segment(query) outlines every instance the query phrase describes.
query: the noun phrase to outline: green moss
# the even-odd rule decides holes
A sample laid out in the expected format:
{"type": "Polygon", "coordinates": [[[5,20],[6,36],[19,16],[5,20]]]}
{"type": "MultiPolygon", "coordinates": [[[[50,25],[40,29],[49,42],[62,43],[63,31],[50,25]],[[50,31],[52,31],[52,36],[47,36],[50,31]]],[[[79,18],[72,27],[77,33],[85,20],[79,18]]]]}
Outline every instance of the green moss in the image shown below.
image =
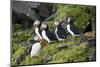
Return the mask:
{"type": "Polygon", "coordinates": [[[24,54],[25,52],[25,47],[21,47],[15,52],[15,56],[16,55],[24,54]]]}
{"type": "Polygon", "coordinates": [[[82,43],[80,46],[76,46],[76,47],[72,49],[73,48],[69,49],[65,49],[53,55],[53,60],[49,63],[57,63],[60,62],[58,63],[69,62],[74,62],[85,61],[87,56],[87,53],[85,51],[86,47],[87,46],[82,43]]]}

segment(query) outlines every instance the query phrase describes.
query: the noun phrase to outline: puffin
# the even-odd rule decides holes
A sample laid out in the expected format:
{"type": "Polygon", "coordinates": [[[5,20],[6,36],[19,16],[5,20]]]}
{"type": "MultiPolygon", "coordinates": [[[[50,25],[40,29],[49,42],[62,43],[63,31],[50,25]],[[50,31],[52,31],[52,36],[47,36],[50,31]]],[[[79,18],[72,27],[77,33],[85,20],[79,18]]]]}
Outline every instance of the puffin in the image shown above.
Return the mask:
{"type": "Polygon", "coordinates": [[[41,24],[41,22],[37,20],[33,23],[33,25],[35,28],[35,32],[37,36],[38,36],[41,40],[42,38],[41,32],[42,32],[40,28],[41,24]]]}
{"type": "Polygon", "coordinates": [[[31,52],[29,52],[31,57],[36,56],[37,56],[37,55],[41,49],[42,46],[41,45],[42,40],[37,36],[35,36],[34,39],[34,43],[30,44],[32,45],[30,51],[31,52]]]}
{"type": "Polygon", "coordinates": [[[67,23],[67,29],[69,33],[73,36],[80,36],[80,32],[78,28],[73,24],[72,17],[68,17],[67,21],[68,25],[67,23]]]}
{"type": "Polygon", "coordinates": [[[64,39],[68,36],[64,28],[62,27],[60,22],[59,21],[55,21],[57,22],[54,22],[55,27],[56,25],[55,32],[56,36],[59,41],[66,40],[64,39]]]}
{"type": "Polygon", "coordinates": [[[53,42],[57,40],[58,40],[54,32],[50,30],[49,29],[47,24],[46,23],[42,23],[41,27],[42,31],[42,35],[43,39],[47,41],[49,43],[53,42]]]}
{"type": "Polygon", "coordinates": [[[73,23],[72,17],[64,17],[64,21],[62,23],[62,27],[66,29],[66,31],[72,35],[73,36],[80,36],[80,31],[73,23]]]}

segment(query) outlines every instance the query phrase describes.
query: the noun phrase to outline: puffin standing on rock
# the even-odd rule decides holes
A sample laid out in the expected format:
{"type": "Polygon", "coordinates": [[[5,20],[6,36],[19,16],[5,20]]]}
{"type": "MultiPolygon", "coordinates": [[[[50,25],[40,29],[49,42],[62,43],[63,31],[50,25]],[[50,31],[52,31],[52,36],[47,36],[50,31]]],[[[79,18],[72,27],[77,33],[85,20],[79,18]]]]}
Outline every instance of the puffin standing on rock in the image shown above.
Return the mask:
{"type": "Polygon", "coordinates": [[[37,20],[33,23],[33,25],[35,28],[35,32],[37,36],[41,39],[42,39],[41,32],[43,31],[40,30],[41,22],[37,20]]]}
{"type": "Polygon", "coordinates": [[[43,39],[45,39],[48,43],[55,42],[53,41],[58,40],[54,32],[49,30],[48,27],[48,25],[44,23],[42,23],[41,27],[42,31],[42,35],[43,39]]]}
{"type": "Polygon", "coordinates": [[[66,30],[73,36],[80,36],[80,31],[79,30],[73,23],[72,17],[64,17],[64,23],[62,23],[62,27],[64,24],[64,28],[66,24],[66,30]]]}
{"type": "Polygon", "coordinates": [[[65,30],[61,25],[61,22],[60,24],[57,20],[54,24],[56,26],[55,33],[58,40],[61,41],[63,40],[68,36],[65,30]]]}

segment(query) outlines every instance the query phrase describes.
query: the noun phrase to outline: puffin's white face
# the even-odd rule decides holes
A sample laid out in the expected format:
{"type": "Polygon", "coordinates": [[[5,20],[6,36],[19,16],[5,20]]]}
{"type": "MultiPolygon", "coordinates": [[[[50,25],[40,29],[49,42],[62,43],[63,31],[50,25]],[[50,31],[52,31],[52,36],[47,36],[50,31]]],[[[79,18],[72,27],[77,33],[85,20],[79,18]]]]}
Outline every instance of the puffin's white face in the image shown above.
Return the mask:
{"type": "Polygon", "coordinates": [[[40,23],[40,21],[36,20],[33,24],[33,26],[38,26],[40,23]]]}
{"type": "Polygon", "coordinates": [[[42,23],[41,27],[42,29],[46,29],[47,28],[47,24],[43,23],[42,23]]]}
{"type": "Polygon", "coordinates": [[[38,41],[39,39],[39,37],[38,36],[34,36],[34,41],[38,41]]]}
{"type": "Polygon", "coordinates": [[[70,23],[71,19],[69,16],[67,22],[70,23]]]}
{"type": "Polygon", "coordinates": [[[59,22],[57,21],[53,23],[55,24],[54,25],[58,26],[59,24],[59,22]]]}

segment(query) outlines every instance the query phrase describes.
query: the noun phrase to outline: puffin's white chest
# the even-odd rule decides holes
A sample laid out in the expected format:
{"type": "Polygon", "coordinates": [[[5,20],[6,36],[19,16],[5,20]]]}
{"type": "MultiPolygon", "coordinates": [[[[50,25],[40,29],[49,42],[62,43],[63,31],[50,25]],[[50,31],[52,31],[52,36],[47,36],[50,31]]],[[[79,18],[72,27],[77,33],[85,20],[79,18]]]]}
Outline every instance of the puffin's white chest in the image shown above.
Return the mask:
{"type": "Polygon", "coordinates": [[[41,48],[41,44],[38,42],[32,45],[32,47],[31,54],[30,52],[31,57],[34,56],[36,56],[40,50],[41,48]]]}
{"type": "Polygon", "coordinates": [[[39,30],[36,26],[35,31],[36,35],[42,39],[42,38],[39,32],[39,30]]]}
{"type": "Polygon", "coordinates": [[[50,43],[50,41],[48,37],[47,38],[46,33],[43,29],[42,34],[43,38],[50,43]]]}
{"type": "Polygon", "coordinates": [[[58,30],[56,27],[55,32],[57,39],[59,39],[57,32],[58,30]]]}
{"type": "Polygon", "coordinates": [[[58,30],[58,28],[55,29],[55,34],[58,40],[60,41],[65,40],[60,38],[59,37],[57,32],[58,30]]]}
{"type": "Polygon", "coordinates": [[[74,36],[74,33],[71,31],[70,26],[68,23],[67,28],[68,32],[73,36],[74,36]]]}

